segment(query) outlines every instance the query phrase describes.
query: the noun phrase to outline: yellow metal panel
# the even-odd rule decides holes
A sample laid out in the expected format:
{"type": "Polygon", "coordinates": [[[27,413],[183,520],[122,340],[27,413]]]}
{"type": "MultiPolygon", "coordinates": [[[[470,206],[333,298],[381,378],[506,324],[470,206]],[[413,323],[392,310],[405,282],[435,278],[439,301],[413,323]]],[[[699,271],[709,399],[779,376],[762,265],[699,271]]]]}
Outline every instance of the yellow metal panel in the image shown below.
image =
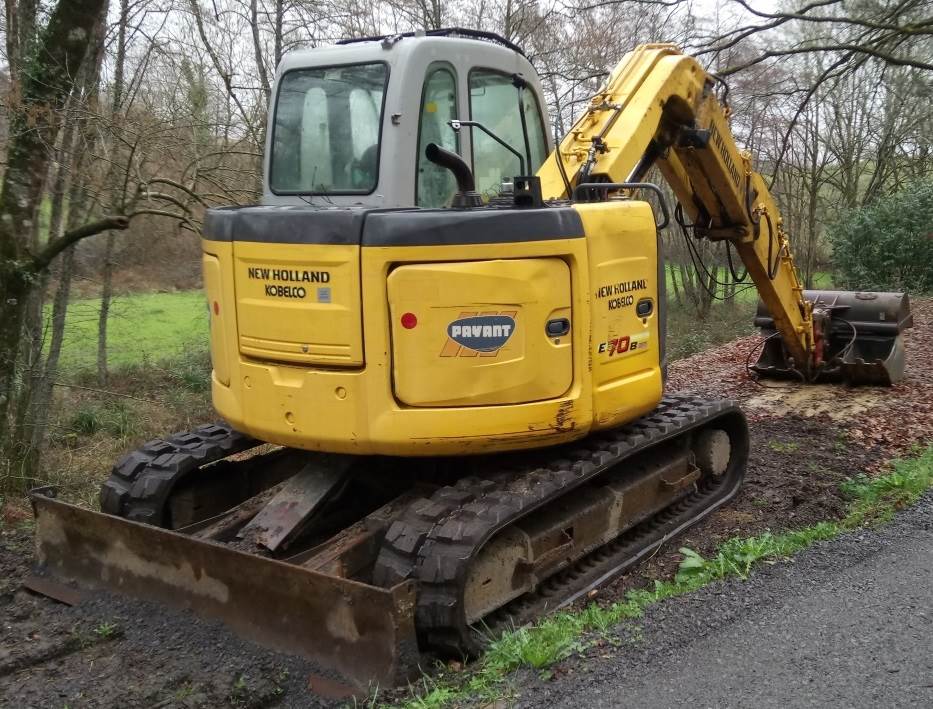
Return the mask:
{"type": "MultiPolygon", "coordinates": [[[[487,245],[366,247],[361,250],[362,311],[365,315],[365,368],[346,370],[257,361],[236,356],[229,389],[214,379],[212,390],[215,409],[237,429],[273,443],[307,449],[337,452],[416,456],[474,454],[539,447],[579,439],[588,433],[593,418],[588,358],[573,357],[573,379],[568,390],[555,398],[523,404],[437,407],[409,407],[397,400],[392,389],[390,316],[387,289],[388,274],[395,268],[409,264],[515,258],[559,258],[570,267],[571,307],[576,316],[571,333],[573,351],[588,352],[588,281],[585,238],[487,245]]],[[[269,257],[277,253],[275,245],[265,245],[269,257]]]]}
{"type": "Polygon", "coordinates": [[[569,266],[559,258],[478,261],[408,265],[393,269],[388,278],[393,351],[393,376],[397,398],[410,406],[467,406],[520,403],[558,397],[568,389],[573,378],[571,336],[549,338],[544,330],[548,320],[571,317],[569,266]]]}
{"type": "Polygon", "coordinates": [[[662,397],[663,385],[660,364],[659,296],[657,239],[654,219],[650,206],[643,202],[616,201],[603,203],[577,205],[586,232],[590,271],[590,300],[592,331],[589,354],[592,360],[594,428],[606,428],[622,424],[653,409],[662,397]],[[636,305],[643,300],[651,300],[652,314],[643,318],[636,315],[636,305]]]}
{"type": "Polygon", "coordinates": [[[360,306],[359,247],[354,245],[284,244],[237,242],[234,247],[239,349],[243,354],[258,359],[336,366],[360,366],[363,362],[361,311],[360,306]]]}
{"type": "Polygon", "coordinates": [[[235,319],[235,312],[232,302],[224,302],[222,283],[222,273],[220,259],[215,255],[204,253],[202,263],[204,286],[210,311],[210,343],[211,359],[214,377],[224,386],[230,386],[230,367],[228,345],[228,334],[225,320],[229,317],[235,319]]]}

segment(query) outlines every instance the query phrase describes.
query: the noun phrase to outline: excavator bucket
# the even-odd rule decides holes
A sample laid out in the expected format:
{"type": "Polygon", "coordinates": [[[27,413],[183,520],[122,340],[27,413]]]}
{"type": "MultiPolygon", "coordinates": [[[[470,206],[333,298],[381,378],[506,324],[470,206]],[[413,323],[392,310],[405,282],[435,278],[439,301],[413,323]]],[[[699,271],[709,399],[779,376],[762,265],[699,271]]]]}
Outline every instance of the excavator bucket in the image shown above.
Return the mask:
{"type": "Polygon", "coordinates": [[[394,686],[408,680],[417,668],[418,653],[414,624],[414,582],[405,581],[388,590],[306,567],[299,558],[290,562],[266,558],[192,536],[73,506],[55,499],[53,490],[45,487],[30,493],[36,520],[37,592],[49,594],[48,589],[76,583],[81,589],[103,589],[179,608],[221,621],[241,636],[278,651],[304,656],[326,671],[337,673],[355,692],[364,692],[376,686],[394,686]]]}
{"type": "MultiPolygon", "coordinates": [[[[806,290],[803,295],[813,306],[815,319],[828,318],[827,335],[822,345],[825,367],[812,374],[811,381],[841,381],[856,385],[891,386],[905,376],[905,350],[902,331],[914,325],[907,293],[876,292],[826,291],[806,290]]],[[[805,378],[789,359],[780,337],[776,335],[774,321],[763,302],[759,301],[755,323],[765,338],[761,354],[753,369],[761,376],[783,378],[805,378]]]]}

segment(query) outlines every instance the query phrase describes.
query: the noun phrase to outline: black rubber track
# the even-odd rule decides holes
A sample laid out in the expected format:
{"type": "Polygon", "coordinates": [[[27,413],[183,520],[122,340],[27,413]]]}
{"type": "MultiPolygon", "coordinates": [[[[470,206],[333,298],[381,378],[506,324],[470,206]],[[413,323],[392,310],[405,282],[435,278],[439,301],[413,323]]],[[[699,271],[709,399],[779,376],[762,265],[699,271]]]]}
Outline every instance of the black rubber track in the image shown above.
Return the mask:
{"type": "Polygon", "coordinates": [[[261,444],[257,440],[235,431],[226,423],[221,422],[201,426],[191,431],[176,433],[164,439],[154,439],[126,455],[115,464],[109,478],[102,485],[100,495],[100,507],[103,512],[162,527],[168,524],[166,508],[171,491],[182,478],[201,467],[261,444]]]}
{"type": "MultiPolygon", "coordinates": [[[[630,558],[640,558],[639,549],[655,543],[658,533],[669,527],[680,529],[703,516],[714,500],[731,497],[740,484],[748,448],[748,434],[743,414],[729,401],[708,401],[684,397],[668,397],[649,415],[616,430],[591,436],[584,441],[552,450],[548,456],[533,455],[527,468],[497,475],[470,499],[464,495],[448,497],[448,488],[442,488],[424,505],[414,504],[392,525],[379,558],[393,559],[394,575],[383,578],[397,582],[407,573],[420,581],[415,623],[424,646],[444,654],[476,654],[482,649],[483,636],[467,624],[464,614],[463,594],[470,562],[488,540],[506,526],[591,479],[633,455],[697,430],[715,421],[731,421],[735,434],[730,488],[719,495],[692,495],[685,511],[681,502],[658,514],[655,527],[639,525],[638,539],[630,538],[616,549],[601,551],[618,568],[626,566],[626,558],[616,558],[623,547],[630,558]]],[[[592,563],[596,556],[589,555],[589,569],[570,571],[564,584],[553,585],[533,605],[556,605],[578,585],[573,577],[590,576],[599,565],[592,563]]]]}
{"type": "Polygon", "coordinates": [[[453,485],[440,488],[429,497],[415,499],[403,512],[404,520],[397,520],[387,529],[386,538],[389,542],[381,547],[373,571],[374,584],[388,589],[410,577],[417,565],[419,551],[424,541],[438,523],[447,517],[452,511],[484,494],[497,486],[494,481],[471,476],[459,480],[453,485]]]}

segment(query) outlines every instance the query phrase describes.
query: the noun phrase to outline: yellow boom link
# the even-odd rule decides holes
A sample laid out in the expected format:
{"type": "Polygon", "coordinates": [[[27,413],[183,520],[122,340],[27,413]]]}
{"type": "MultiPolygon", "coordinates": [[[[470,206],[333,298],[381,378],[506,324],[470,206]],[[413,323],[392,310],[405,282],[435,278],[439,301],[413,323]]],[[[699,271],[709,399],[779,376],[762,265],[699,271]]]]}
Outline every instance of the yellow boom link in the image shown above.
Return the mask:
{"type": "Polygon", "coordinates": [[[644,45],[627,54],[611,73],[566,137],[539,170],[544,196],[551,199],[568,198],[567,184],[638,182],[652,165],[657,166],[679,201],[696,234],[714,240],[728,240],[733,245],[772,316],[794,367],[806,373],[816,364],[812,306],[804,297],[779,210],[762,177],[752,169],[750,153],[738,149],[729,126],[729,106],[715,95],[716,80],[697,61],[668,44],[644,45]]]}

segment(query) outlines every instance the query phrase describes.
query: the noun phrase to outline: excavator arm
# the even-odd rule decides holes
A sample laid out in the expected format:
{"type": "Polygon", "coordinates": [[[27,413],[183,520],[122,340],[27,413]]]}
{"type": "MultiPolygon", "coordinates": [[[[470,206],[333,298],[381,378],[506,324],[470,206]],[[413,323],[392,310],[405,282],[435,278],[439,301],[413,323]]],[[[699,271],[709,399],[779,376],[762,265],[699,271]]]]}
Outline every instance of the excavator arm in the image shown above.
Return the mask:
{"type": "Polygon", "coordinates": [[[625,56],[591,100],[585,112],[539,170],[544,196],[551,199],[569,198],[584,185],[596,183],[633,183],[641,181],[650,168],[656,166],[672,189],[696,237],[728,241],[747,269],[764,305],[757,321],[770,338],[757,368],[760,372],[795,375],[809,381],[834,372],[855,383],[892,383],[903,375],[903,347],[899,332],[912,324],[906,295],[805,291],[798,277],[780,212],[761,175],[753,169],[750,152],[739,150],[730,128],[726,85],[670,44],[645,44],[625,56]]]}

